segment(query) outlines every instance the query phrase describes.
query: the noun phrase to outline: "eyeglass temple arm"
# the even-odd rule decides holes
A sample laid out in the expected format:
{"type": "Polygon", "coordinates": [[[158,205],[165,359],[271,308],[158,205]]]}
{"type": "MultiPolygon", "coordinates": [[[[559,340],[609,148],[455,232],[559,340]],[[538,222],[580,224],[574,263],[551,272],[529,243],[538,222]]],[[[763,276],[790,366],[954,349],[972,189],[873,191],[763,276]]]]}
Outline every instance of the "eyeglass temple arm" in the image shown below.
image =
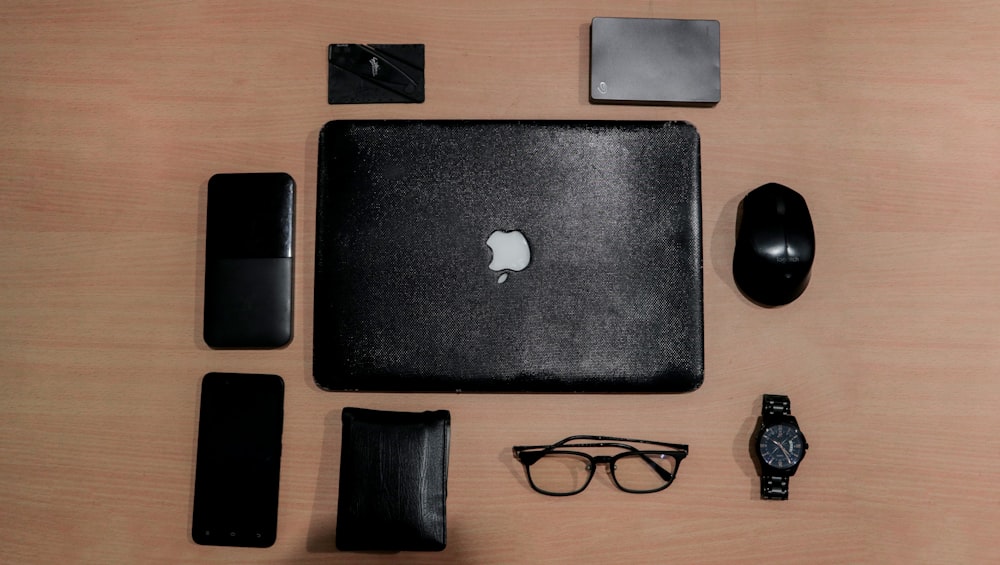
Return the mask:
{"type": "Polygon", "coordinates": [[[688,445],[662,442],[647,440],[632,439],[610,436],[580,435],[574,435],[566,438],[552,445],[552,447],[562,446],[568,442],[579,440],[587,440],[610,441],[638,443],[662,446],[688,451],[688,445]]]}
{"type": "MultiPolygon", "coordinates": [[[[623,438],[608,436],[580,435],[576,435],[568,437],[553,444],[547,445],[540,445],[518,446],[513,447],[514,455],[517,456],[519,451],[538,449],[542,449],[546,451],[550,451],[559,447],[565,446],[568,442],[580,440],[590,440],[624,442],[641,443],[669,447],[680,450],[686,453],[690,447],[685,444],[680,444],[623,438]]],[[[616,444],[613,446],[620,447],[633,451],[640,451],[633,446],[616,444]]],[[[602,445],[595,445],[579,444],[575,447],[599,447],[602,445]]]]}

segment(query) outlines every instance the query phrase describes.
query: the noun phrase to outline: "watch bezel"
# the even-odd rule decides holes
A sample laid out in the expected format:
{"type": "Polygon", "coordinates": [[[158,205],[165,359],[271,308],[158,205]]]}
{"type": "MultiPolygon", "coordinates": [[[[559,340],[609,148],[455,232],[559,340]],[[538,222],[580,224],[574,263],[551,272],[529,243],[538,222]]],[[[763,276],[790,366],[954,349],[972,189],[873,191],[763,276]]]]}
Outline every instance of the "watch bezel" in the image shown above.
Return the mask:
{"type": "Polygon", "coordinates": [[[797,422],[794,416],[775,415],[770,416],[761,416],[756,435],[755,433],[753,437],[753,447],[757,460],[761,467],[761,474],[771,476],[777,476],[790,477],[794,475],[797,469],[805,457],[808,449],[808,442],[797,422]],[[783,469],[771,466],[765,460],[760,450],[760,440],[766,430],[779,425],[786,425],[793,428],[801,439],[803,444],[802,454],[794,465],[783,469]]]}

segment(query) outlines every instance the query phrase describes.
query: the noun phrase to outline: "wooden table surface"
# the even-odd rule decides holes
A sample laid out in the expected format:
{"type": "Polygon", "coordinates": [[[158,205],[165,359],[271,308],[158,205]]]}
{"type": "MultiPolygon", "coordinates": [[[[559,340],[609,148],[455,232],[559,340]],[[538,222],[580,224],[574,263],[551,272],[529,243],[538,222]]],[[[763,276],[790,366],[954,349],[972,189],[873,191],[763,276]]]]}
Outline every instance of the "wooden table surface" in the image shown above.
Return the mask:
{"type": "Polygon", "coordinates": [[[365,562],[526,563],[1000,563],[1000,187],[1000,4],[994,1],[938,2],[657,1],[213,2],[35,1],[3,3],[0,35],[0,563],[365,562]],[[340,118],[513,118],[690,120],[702,135],[706,379],[700,391],[682,395],[337,394],[318,390],[310,374],[317,135],[325,121],[340,118]],[[206,181],[215,172],[276,171],[291,173],[299,185],[294,342],[282,351],[212,351],[201,341],[206,181]],[[334,550],[341,410],[346,405],[395,410],[449,409],[453,420],[448,509],[448,548],[439,554],[344,554],[334,550]],[[194,545],[190,528],[200,378],[209,371],[278,373],[287,381],[278,542],[267,550],[194,545]],[[722,30],[722,101],[714,109],[591,105],[587,99],[589,21],[596,16],[718,19],[722,30]],[[777,310],[754,307],[735,288],[730,268],[737,203],[747,191],[767,181],[785,182],[807,197],[815,223],[819,248],[810,287],[798,301],[777,310]],[[531,491],[509,452],[512,444],[549,442],[582,432],[690,443],[691,452],[674,484],[662,493],[639,496],[617,492],[601,474],[584,494],[557,500],[531,491]],[[426,43],[427,95],[425,104],[333,106],[326,104],[326,45],[332,42],[426,43]],[[787,394],[811,445],[786,502],[762,502],[747,445],[764,393],[787,394]]]}

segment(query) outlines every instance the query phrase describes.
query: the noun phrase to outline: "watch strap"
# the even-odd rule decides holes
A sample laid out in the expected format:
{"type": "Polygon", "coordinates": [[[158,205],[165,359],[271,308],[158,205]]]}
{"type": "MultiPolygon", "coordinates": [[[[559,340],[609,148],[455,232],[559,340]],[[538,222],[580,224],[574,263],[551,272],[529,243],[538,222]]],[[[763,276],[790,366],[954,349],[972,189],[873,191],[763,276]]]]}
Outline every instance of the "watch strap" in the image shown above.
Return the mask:
{"type": "Polygon", "coordinates": [[[788,500],[788,477],[770,476],[761,476],[761,498],[768,500],[788,500]]]}
{"type": "Polygon", "coordinates": [[[790,401],[788,396],[781,395],[763,394],[762,415],[767,416],[787,416],[791,414],[790,405],[790,401]]]}
{"type": "MultiPolygon", "coordinates": [[[[788,500],[788,485],[789,481],[787,476],[777,476],[761,475],[761,498],[767,500],[788,500]]],[[[791,413],[789,396],[781,395],[763,394],[762,411],[762,416],[790,416],[791,413]]]]}

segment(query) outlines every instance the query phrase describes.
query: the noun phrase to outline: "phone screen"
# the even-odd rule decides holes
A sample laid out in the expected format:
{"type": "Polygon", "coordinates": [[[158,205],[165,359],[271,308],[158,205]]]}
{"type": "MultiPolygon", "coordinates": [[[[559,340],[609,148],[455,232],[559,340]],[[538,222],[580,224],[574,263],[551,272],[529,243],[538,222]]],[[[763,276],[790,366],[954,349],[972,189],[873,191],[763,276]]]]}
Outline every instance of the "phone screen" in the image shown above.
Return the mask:
{"type": "Polygon", "coordinates": [[[192,528],[194,542],[204,545],[270,547],[276,540],[284,389],[283,380],[277,375],[210,373],[203,378],[202,384],[192,528]]]}

